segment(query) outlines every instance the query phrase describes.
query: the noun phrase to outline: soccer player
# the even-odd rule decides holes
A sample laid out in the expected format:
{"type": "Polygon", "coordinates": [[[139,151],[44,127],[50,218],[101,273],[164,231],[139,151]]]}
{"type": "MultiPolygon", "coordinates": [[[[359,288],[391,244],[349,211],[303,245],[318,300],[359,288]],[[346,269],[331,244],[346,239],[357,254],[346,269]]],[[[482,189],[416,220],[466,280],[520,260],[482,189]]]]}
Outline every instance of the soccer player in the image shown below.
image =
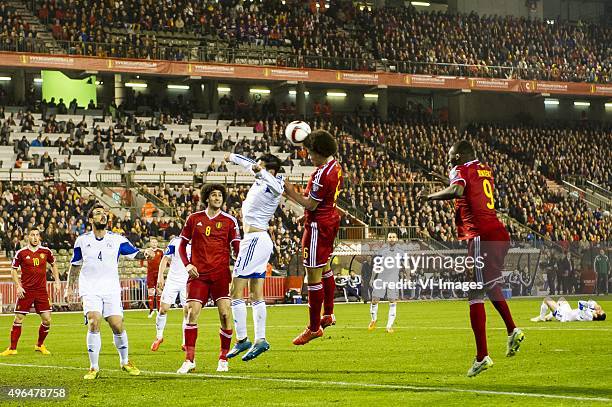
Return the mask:
{"type": "Polygon", "coordinates": [[[550,297],[546,297],[542,302],[539,315],[530,320],[534,322],[550,321],[555,319],[561,322],[586,321],[604,321],[606,318],[606,314],[602,307],[596,302],[592,300],[587,301],[583,300],[579,301],[577,309],[572,309],[570,304],[562,297],[557,301],[552,300],[550,297]]]}
{"type": "Polygon", "coordinates": [[[309,325],[302,333],[293,340],[293,345],[303,345],[314,339],[323,336],[322,329],[335,324],[335,317],[333,312],[335,288],[335,282],[330,260],[336,236],[339,229],[340,216],[336,207],[336,201],[342,188],[343,179],[341,166],[334,157],[337,152],[337,142],[331,134],[324,130],[314,130],[304,141],[304,145],[317,168],[312,174],[306,188],[304,195],[297,191],[292,183],[285,181],[285,192],[287,196],[305,208],[304,215],[305,225],[302,239],[303,263],[307,271],[309,315],[309,325]],[[324,314],[321,318],[321,309],[324,303],[324,314]]]}
{"type": "Polygon", "coordinates": [[[230,268],[230,246],[238,256],[240,241],[240,232],[237,219],[221,210],[227,195],[225,187],[219,184],[211,184],[203,186],[201,195],[202,203],[207,205],[205,210],[191,214],[182,230],[179,251],[181,259],[190,277],[187,283],[187,302],[189,321],[185,328],[185,340],[186,356],[185,361],[176,373],[187,374],[195,369],[195,349],[198,332],[197,321],[203,305],[211,298],[217,306],[221,325],[219,335],[221,344],[217,372],[229,371],[227,356],[229,351],[233,332],[231,324],[230,294],[229,290],[231,279],[230,268]],[[192,258],[188,258],[186,248],[189,242],[192,246],[192,258]]]}
{"type": "MultiPolygon", "coordinates": [[[[183,340],[182,345],[184,349],[184,332],[187,322],[186,291],[186,286],[189,276],[178,254],[178,248],[181,238],[175,236],[167,246],[159,266],[158,281],[157,285],[158,289],[162,290],[161,299],[161,303],[158,314],[156,318],[156,326],[157,332],[156,339],[151,346],[151,351],[157,351],[163,340],[163,335],[167,318],[167,313],[171,305],[175,303],[177,296],[180,298],[180,303],[183,308],[183,324],[182,328],[183,336],[183,340]],[[169,262],[170,265],[167,279],[164,278],[164,274],[169,262]]],[[[191,245],[187,245],[187,254],[190,259],[191,256],[191,245]]]]}
{"type": "Polygon", "coordinates": [[[42,321],[38,333],[38,340],[34,350],[48,356],[50,353],[44,345],[44,341],[48,334],[51,323],[51,305],[46,286],[46,273],[48,264],[52,266],[52,271],[55,283],[55,288],[59,293],[59,276],[54,257],[50,249],[40,245],[41,241],[40,230],[34,227],[29,229],[27,237],[28,246],[16,252],[12,264],[12,276],[16,289],[18,299],[15,308],[15,315],[10,335],[10,347],[0,354],[0,356],[17,355],[17,346],[21,333],[23,322],[33,304],[42,321]],[[17,272],[20,268],[22,276],[18,277],[17,272]]]}
{"type": "Polygon", "coordinates": [[[267,231],[269,224],[279,205],[284,189],[284,177],[277,174],[281,167],[281,160],[274,155],[266,154],[259,158],[257,162],[238,154],[230,154],[225,157],[225,161],[229,161],[241,166],[255,175],[255,180],[248,192],[241,208],[244,236],[240,243],[239,255],[234,266],[231,290],[231,307],[234,319],[237,341],[226,357],[231,358],[248,349],[247,353],[242,358],[243,362],[250,360],[269,350],[270,346],[266,339],[266,305],[264,297],[264,284],[267,265],[274,248],[273,243],[267,231]],[[243,296],[244,290],[248,285],[251,294],[254,328],[254,344],[248,340],[247,327],[247,309],[243,296]]]}
{"type": "Polygon", "coordinates": [[[107,231],[108,215],[102,204],[96,203],[91,208],[88,215],[93,230],[78,237],[75,242],[73,255],[68,273],[68,296],[73,289],[74,283],[78,276],[78,295],[82,298],[83,311],[86,316],[88,324],[87,341],[87,348],[90,361],[90,369],[83,379],[90,380],[99,378],[99,367],[98,363],[101,346],[100,324],[103,317],[107,321],[114,335],[114,343],[119,353],[121,370],[133,376],[139,375],[140,371],[131,362],[128,357],[128,337],[124,328],[120,281],[118,268],[120,255],[139,260],[154,257],[151,249],[140,250],[135,247],[124,236],[107,231]]]}
{"type": "Polygon", "coordinates": [[[158,240],[155,238],[150,238],[150,247],[153,251],[154,255],[152,258],[147,260],[147,286],[149,310],[148,318],[152,318],[153,314],[159,306],[160,302],[160,292],[157,288],[158,282],[158,273],[161,260],[165,252],[157,246],[159,246],[158,240]]]}
{"type": "Polygon", "coordinates": [[[502,271],[504,260],[509,248],[509,235],[505,227],[498,219],[496,215],[493,188],[493,173],[490,167],[477,159],[473,146],[466,139],[453,144],[448,153],[448,161],[450,169],[450,186],[444,189],[426,196],[419,191],[418,198],[426,201],[443,200],[455,200],[455,220],[459,240],[468,240],[468,256],[474,259],[475,266],[473,272],[475,282],[483,284],[483,290],[471,290],[468,297],[470,306],[470,321],[476,339],[477,355],[467,375],[472,378],[494,364],[488,354],[486,331],[486,318],[484,299],[486,294],[504,321],[508,333],[506,357],[515,356],[524,338],[523,332],[515,326],[510,310],[502,294],[501,287],[503,280],[502,271]]]}
{"type": "Polygon", "coordinates": [[[368,327],[369,331],[375,330],[376,326],[379,300],[386,296],[389,302],[388,321],[387,319],[386,331],[389,333],[394,333],[393,326],[396,316],[396,302],[399,296],[399,290],[396,285],[394,288],[389,287],[388,283],[398,284],[400,279],[400,266],[396,264],[395,258],[398,253],[396,245],[398,240],[397,234],[391,231],[387,236],[387,240],[389,244],[387,248],[383,249],[379,255],[383,260],[382,265],[383,269],[381,272],[374,274],[372,294],[372,299],[370,309],[371,320],[368,327]],[[394,259],[393,266],[388,268],[385,264],[384,259],[388,257],[394,259]]]}

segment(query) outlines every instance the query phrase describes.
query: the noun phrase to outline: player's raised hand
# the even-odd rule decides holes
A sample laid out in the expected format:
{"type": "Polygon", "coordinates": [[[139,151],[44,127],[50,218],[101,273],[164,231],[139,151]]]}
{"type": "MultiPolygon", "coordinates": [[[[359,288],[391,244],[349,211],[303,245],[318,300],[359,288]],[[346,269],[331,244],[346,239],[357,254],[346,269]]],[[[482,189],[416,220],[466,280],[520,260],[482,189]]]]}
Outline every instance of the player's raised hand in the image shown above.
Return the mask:
{"type": "Polygon", "coordinates": [[[223,156],[225,157],[223,158],[225,162],[230,162],[230,154],[232,153],[227,153],[223,156]]]}
{"type": "Polygon", "coordinates": [[[416,196],[417,202],[421,204],[425,204],[428,200],[429,191],[428,191],[426,187],[423,187],[417,194],[416,196]]]}
{"type": "Polygon", "coordinates": [[[197,268],[197,267],[192,264],[190,264],[186,266],[186,271],[188,272],[189,276],[193,278],[197,278],[199,275],[197,268]]]}

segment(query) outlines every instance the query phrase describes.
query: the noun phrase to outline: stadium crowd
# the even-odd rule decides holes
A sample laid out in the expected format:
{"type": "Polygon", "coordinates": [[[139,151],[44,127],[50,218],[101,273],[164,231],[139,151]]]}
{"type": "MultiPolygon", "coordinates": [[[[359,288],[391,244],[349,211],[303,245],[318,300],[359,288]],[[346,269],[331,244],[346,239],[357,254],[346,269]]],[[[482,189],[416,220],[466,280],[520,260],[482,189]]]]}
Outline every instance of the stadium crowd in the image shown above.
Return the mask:
{"type": "MultiPolygon", "coordinates": [[[[438,174],[443,178],[448,173],[446,161],[447,151],[456,140],[467,139],[473,142],[480,159],[492,167],[495,175],[497,199],[496,205],[498,209],[544,236],[556,241],[608,241],[612,231],[612,219],[601,212],[589,209],[585,202],[549,188],[547,184],[547,178],[538,170],[488,143],[485,127],[474,125],[463,131],[445,124],[415,124],[398,121],[394,123],[382,123],[377,120],[366,120],[358,119],[358,124],[361,129],[363,137],[373,145],[384,146],[390,151],[400,152],[399,157],[405,161],[412,161],[438,174]]],[[[498,127],[501,133],[512,132],[512,128],[498,127]]],[[[524,236],[531,239],[536,236],[524,236]]]]}
{"type": "Polygon", "coordinates": [[[582,123],[578,126],[572,127],[550,126],[546,127],[503,127],[491,125],[483,125],[478,128],[479,137],[495,148],[528,165],[550,178],[559,181],[568,176],[579,176],[590,180],[610,189],[612,185],[612,170],[609,164],[612,160],[612,151],[604,146],[612,145],[612,129],[608,127],[582,123]]]}
{"type": "Polygon", "coordinates": [[[386,68],[408,73],[476,76],[607,83],[611,80],[612,59],[609,49],[610,27],[590,23],[548,22],[514,17],[482,16],[475,14],[458,14],[417,12],[413,7],[369,9],[346,3],[328,8],[316,7],[312,4],[267,0],[244,3],[238,0],[197,2],[178,0],[164,2],[154,7],[140,0],[118,2],[73,0],[65,2],[40,0],[35,11],[42,22],[47,23],[56,39],[70,41],[68,52],[75,54],[151,59],[188,60],[196,59],[231,63],[242,45],[287,46],[292,52],[277,55],[276,64],[302,67],[365,70],[386,68]],[[183,33],[194,41],[189,45],[171,36],[183,33]],[[222,44],[210,51],[197,46],[216,42],[222,44]],[[111,33],[109,28],[124,30],[121,34],[111,33]],[[234,51],[226,53],[219,52],[220,46],[234,51]]]}

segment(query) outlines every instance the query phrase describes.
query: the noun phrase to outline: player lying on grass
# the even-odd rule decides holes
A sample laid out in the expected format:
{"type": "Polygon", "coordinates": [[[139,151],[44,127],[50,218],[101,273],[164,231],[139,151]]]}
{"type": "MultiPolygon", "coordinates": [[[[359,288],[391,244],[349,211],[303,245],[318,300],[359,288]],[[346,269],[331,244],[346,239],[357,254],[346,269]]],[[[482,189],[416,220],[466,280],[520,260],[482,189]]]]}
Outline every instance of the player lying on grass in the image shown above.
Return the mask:
{"type": "Polygon", "coordinates": [[[284,189],[284,179],[282,175],[276,176],[281,167],[281,160],[274,155],[266,154],[259,158],[257,162],[238,154],[228,154],[224,160],[241,166],[250,172],[255,176],[255,181],[250,188],[241,208],[244,236],[240,243],[239,255],[233,269],[231,292],[232,301],[231,305],[236,332],[237,341],[227,357],[232,358],[244,351],[249,350],[242,358],[243,361],[251,360],[269,349],[270,345],[266,340],[266,305],[264,295],[264,285],[267,266],[274,247],[272,240],[268,233],[269,222],[273,217],[279,205],[284,189]],[[243,295],[248,285],[251,295],[254,329],[254,344],[248,340],[247,327],[247,310],[243,295]]]}
{"type": "MultiPolygon", "coordinates": [[[[178,248],[181,238],[176,236],[170,242],[166,248],[164,255],[159,265],[157,281],[157,287],[161,292],[160,308],[156,320],[156,339],[151,346],[151,351],[157,351],[164,339],[163,338],[167,317],[167,313],[171,306],[179,295],[180,303],[183,308],[182,341],[182,347],[185,352],[185,343],[184,332],[188,319],[188,311],[186,305],[186,286],[189,276],[178,253],[178,248]],[[163,277],[168,264],[170,265],[167,278],[163,277]]],[[[191,245],[187,244],[187,254],[190,259],[191,256],[191,245]]]]}
{"type": "Polygon", "coordinates": [[[119,277],[119,257],[122,255],[135,260],[140,260],[153,257],[152,249],[139,250],[125,237],[107,230],[108,220],[108,213],[101,204],[97,203],[90,210],[88,216],[93,230],[78,237],[75,242],[73,255],[68,273],[68,289],[65,295],[70,296],[78,277],[78,295],[82,298],[83,311],[87,318],[88,325],[87,340],[87,350],[90,362],[90,369],[83,379],[90,380],[99,378],[99,356],[101,348],[101,339],[100,328],[102,317],[107,321],[113,333],[115,347],[119,353],[121,370],[133,376],[137,376],[141,373],[131,362],[128,357],[128,337],[124,327],[121,288],[119,277]]]}
{"type": "Polygon", "coordinates": [[[44,345],[44,341],[49,331],[51,323],[51,305],[46,285],[46,273],[48,264],[52,266],[52,271],[55,282],[55,288],[59,293],[59,276],[54,257],[50,249],[40,245],[41,238],[39,229],[32,227],[27,236],[28,246],[16,252],[12,264],[12,276],[16,289],[18,299],[15,308],[15,315],[10,335],[11,342],[9,348],[2,352],[0,356],[17,355],[17,346],[21,333],[23,322],[33,304],[42,321],[38,333],[38,340],[34,350],[46,355],[51,354],[44,345]],[[20,268],[21,276],[16,275],[20,268]]]}
{"type": "Polygon", "coordinates": [[[571,306],[563,296],[556,302],[551,297],[546,297],[542,302],[539,315],[530,320],[536,322],[550,321],[555,319],[561,322],[586,321],[604,321],[606,318],[606,314],[601,306],[592,300],[582,300],[578,301],[578,309],[572,309],[571,306]]]}

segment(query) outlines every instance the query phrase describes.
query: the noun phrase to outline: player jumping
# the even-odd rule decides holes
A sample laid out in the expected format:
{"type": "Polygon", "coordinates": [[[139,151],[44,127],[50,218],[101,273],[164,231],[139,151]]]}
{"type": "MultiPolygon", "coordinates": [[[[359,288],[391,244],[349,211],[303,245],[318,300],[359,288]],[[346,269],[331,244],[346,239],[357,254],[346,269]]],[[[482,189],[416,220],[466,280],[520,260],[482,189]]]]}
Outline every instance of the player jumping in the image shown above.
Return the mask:
{"type": "Polygon", "coordinates": [[[274,248],[273,243],[267,231],[271,219],[274,215],[279,205],[284,189],[284,179],[281,175],[277,176],[281,166],[280,158],[270,154],[264,155],[256,162],[238,154],[228,154],[225,159],[243,167],[253,173],[256,179],[252,185],[242,205],[242,216],[244,236],[240,244],[240,253],[234,266],[231,291],[232,300],[231,305],[236,332],[237,341],[231,351],[227,355],[228,359],[234,357],[246,350],[250,350],[242,357],[243,361],[251,360],[269,349],[270,345],[266,340],[266,305],[264,297],[264,284],[267,265],[274,248]],[[243,295],[245,289],[248,285],[250,290],[252,305],[254,328],[254,345],[248,339],[246,322],[247,318],[247,310],[243,295]]]}
{"type": "Polygon", "coordinates": [[[157,287],[159,266],[164,253],[164,251],[158,247],[159,244],[157,238],[150,238],[150,247],[153,251],[154,255],[153,258],[147,260],[147,284],[149,312],[148,318],[152,318],[153,314],[160,305],[160,292],[157,287]]]}
{"type": "Polygon", "coordinates": [[[114,335],[114,343],[119,353],[121,369],[133,376],[139,375],[140,371],[131,362],[128,357],[128,337],[124,328],[120,281],[118,268],[120,255],[139,260],[153,257],[152,249],[139,250],[128,240],[123,236],[107,230],[108,216],[107,212],[101,204],[97,203],[90,210],[88,214],[93,230],[78,237],[75,242],[73,255],[68,273],[68,287],[67,296],[74,290],[74,283],[78,276],[78,295],[82,298],[83,311],[87,318],[88,325],[87,340],[87,348],[90,361],[90,369],[83,379],[89,380],[99,378],[99,367],[98,363],[101,346],[100,326],[102,317],[107,321],[114,335]]]}
{"type": "Polygon", "coordinates": [[[554,301],[551,297],[546,297],[542,302],[539,315],[530,320],[536,322],[550,321],[556,318],[559,322],[588,321],[604,321],[606,318],[606,314],[601,306],[592,300],[586,301],[582,300],[578,302],[578,308],[573,310],[565,298],[561,297],[558,301],[554,301]]]}
{"type": "Polygon", "coordinates": [[[185,343],[186,353],[184,362],[176,373],[187,374],[195,369],[195,349],[198,332],[197,321],[202,308],[211,297],[218,309],[221,326],[219,334],[221,345],[217,369],[218,372],[228,371],[227,353],[229,352],[233,331],[231,325],[230,286],[231,278],[230,269],[230,245],[237,256],[239,252],[240,240],[240,232],[237,219],[221,210],[227,195],[225,187],[219,184],[210,184],[203,187],[201,195],[202,202],[208,205],[205,210],[191,214],[181,232],[181,241],[179,245],[179,253],[190,277],[187,283],[187,302],[189,321],[185,328],[185,343]],[[188,258],[186,248],[189,242],[192,246],[192,258],[188,258]]]}
{"type": "Polygon", "coordinates": [[[419,193],[417,197],[428,201],[441,200],[455,200],[456,215],[455,220],[459,240],[468,240],[468,255],[474,259],[482,259],[483,267],[474,267],[475,282],[483,284],[483,290],[470,290],[469,297],[471,326],[476,340],[477,354],[472,367],[468,371],[467,376],[472,377],[489,368],[494,363],[488,355],[486,331],[486,316],[484,304],[485,292],[501,316],[506,326],[508,336],[506,356],[515,356],[524,338],[523,332],[515,326],[510,310],[502,294],[500,283],[503,281],[502,271],[504,260],[509,248],[509,234],[496,215],[493,190],[493,174],[490,167],[476,159],[474,149],[468,141],[462,140],[452,146],[448,154],[448,161],[450,168],[450,186],[442,190],[426,196],[419,193]]]}
{"type": "Polygon", "coordinates": [[[44,341],[48,334],[51,323],[51,305],[46,285],[46,278],[47,264],[51,265],[56,289],[59,293],[59,276],[54,257],[50,249],[41,245],[40,230],[34,227],[29,229],[27,237],[28,246],[16,252],[12,264],[12,271],[11,275],[15,285],[18,299],[15,308],[15,315],[10,335],[10,347],[1,353],[0,356],[17,355],[17,346],[21,333],[23,322],[33,304],[42,321],[38,333],[38,340],[34,350],[45,355],[51,354],[44,345],[44,341]],[[21,277],[17,273],[19,268],[21,272],[21,277]]]}
{"type": "MultiPolygon", "coordinates": [[[[187,322],[186,291],[186,286],[189,276],[178,254],[178,248],[181,238],[176,236],[167,246],[159,266],[157,288],[162,291],[160,307],[156,320],[156,328],[157,332],[156,339],[151,346],[151,351],[157,351],[163,340],[163,335],[167,318],[167,313],[171,306],[179,295],[180,303],[183,308],[183,323],[182,328],[183,338],[182,343],[183,351],[185,342],[184,333],[187,322]],[[169,262],[170,263],[169,272],[166,280],[164,274],[169,262]]],[[[190,259],[191,256],[191,245],[187,245],[187,254],[190,259]]]]}
{"type": "Polygon", "coordinates": [[[323,336],[322,329],[335,324],[335,317],[333,312],[335,288],[335,282],[330,260],[336,236],[339,229],[340,217],[335,204],[342,188],[342,170],[340,165],[334,157],[337,152],[337,142],[331,134],[324,130],[315,130],[304,141],[304,145],[317,168],[310,178],[304,195],[297,191],[292,183],[285,181],[285,192],[288,197],[304,207],[305,226],[302,239],[303,263],[307,271],[309,316],[310,322],[307,328],[292,341],[294,345],[303,345],[314,339],[323,336]],[[324,314],[321,318],[321,308],[324,302],[324,314]]]}

